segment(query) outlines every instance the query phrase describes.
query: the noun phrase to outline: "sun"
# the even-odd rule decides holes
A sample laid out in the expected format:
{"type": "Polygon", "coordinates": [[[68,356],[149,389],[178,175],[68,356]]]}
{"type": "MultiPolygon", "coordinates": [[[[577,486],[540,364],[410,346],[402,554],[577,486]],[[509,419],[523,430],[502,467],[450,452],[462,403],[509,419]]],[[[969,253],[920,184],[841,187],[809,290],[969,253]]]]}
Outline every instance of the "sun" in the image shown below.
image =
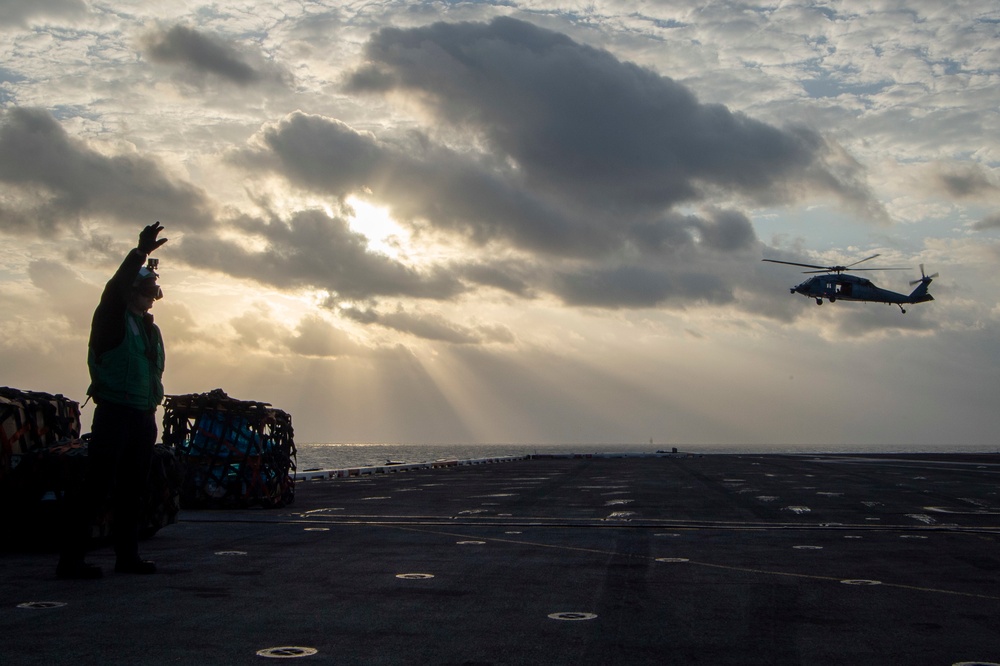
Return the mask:
{"type": "Polygon", "coordinates": [[[346,202],[354,212],[347,218],[348,224],[352,230],[365,236],[370,250],[384,254],[395,259],[400,259],[401,249],[409,244],[410,234],[408,230],[392,219],[388,208],[378,206],[352,195],[346,198],[346,202]]]}

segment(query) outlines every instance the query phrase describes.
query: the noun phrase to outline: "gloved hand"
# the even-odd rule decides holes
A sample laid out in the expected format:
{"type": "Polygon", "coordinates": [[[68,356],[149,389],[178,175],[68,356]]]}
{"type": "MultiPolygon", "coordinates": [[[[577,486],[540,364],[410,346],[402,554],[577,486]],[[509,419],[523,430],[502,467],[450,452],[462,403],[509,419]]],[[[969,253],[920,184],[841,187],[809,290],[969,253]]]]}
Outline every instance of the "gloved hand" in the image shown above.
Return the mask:
{"type": "Polygon", "coordinates": [[[167,242],[167,238],[157,239],[157,236],[163,228],[158,221],[153,224],[146,226],[140,234],[137,249],[142,253],[148,255],[167,242]]]}

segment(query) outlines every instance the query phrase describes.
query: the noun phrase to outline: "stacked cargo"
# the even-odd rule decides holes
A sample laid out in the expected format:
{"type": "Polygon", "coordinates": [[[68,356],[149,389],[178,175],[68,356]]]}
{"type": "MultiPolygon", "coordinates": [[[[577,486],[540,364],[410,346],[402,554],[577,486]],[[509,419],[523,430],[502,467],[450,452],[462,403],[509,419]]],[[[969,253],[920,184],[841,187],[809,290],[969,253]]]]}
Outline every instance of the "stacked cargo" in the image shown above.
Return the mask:
{"type": "Polygon", "coordinates": [[[0,484],[11,482],[14,469],[18,467],[25,455],[48,447],[60,441],[76,439],[80,437],[80,408],[78,403],[62,396],[32,391],[24,391],[7,387],[0,387],[0,484]]]}
{"type": "MultiPolygon", "coordinates": [[[[5,509],[2,516],[2,528],[22,546],[51,545],[57,540],[64,497],[80,488],[86,472],[89,434],[80,436],[80,404],[60,395],[0,387],[0,501],[5,509]]],[[[144,536],[150,536],[163,526],[175,523],[179,509],[180,472],[172,451],[161,445],[156,445],[139,532],[144,536]]],[[[95,518],[92,530],[95,537],[107,537],[110,533],[110,513],[105,506],[95,518]]]]}
{"type": "Polygon", "coordinates": [[[219,388],[207,393],[167,396],[165,402],[163,442],[174,450],[184,469],[184,477],[181,498],[184,508],[213,508],[254,506],[279,507],[291,503],[294,498],[294,480],[292,475],[297,465],[290,415],[266,403],[235,400],[219,388]]]}

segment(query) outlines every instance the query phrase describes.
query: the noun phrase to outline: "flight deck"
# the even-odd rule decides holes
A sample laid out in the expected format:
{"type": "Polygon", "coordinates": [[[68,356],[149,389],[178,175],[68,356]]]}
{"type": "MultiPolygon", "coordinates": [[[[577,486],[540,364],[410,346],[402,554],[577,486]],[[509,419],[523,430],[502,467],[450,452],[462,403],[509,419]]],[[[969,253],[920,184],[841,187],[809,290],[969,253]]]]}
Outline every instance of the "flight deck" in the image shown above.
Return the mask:
{"type": "Polygon", "coordinates": [[[0,664],[263,664],[278,657],[305,664],[989,664],[1000,660],[1000,454],[792,455],[657,455],[653,457],[547,456],[474,465],[442,465],[421,469],[391,469],[322,480],[298,480],[294,504],[279,509],[183,510],[178,521],[142,544],[143,555],[156,561],[160,572],[150,577],[114,574],[111,549],[96,550],[88,560],[106,569],[98,581],[57,581],[54,553],[4,550],[0,590],[0,664]]]}

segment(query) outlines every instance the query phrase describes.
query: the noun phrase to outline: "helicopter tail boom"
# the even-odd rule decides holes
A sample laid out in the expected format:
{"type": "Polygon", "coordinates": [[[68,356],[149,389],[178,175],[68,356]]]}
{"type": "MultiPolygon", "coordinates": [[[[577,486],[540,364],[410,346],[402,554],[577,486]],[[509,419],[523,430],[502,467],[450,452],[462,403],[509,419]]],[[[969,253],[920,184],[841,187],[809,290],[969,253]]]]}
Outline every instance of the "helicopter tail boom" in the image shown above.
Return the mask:
{"type": "Polygon", "coordinates": [[[909,296],[908,299],[908,303],[920,303],[934,300],[934,296],[927,292],[927,283],[922,282],[909,296]]]}

